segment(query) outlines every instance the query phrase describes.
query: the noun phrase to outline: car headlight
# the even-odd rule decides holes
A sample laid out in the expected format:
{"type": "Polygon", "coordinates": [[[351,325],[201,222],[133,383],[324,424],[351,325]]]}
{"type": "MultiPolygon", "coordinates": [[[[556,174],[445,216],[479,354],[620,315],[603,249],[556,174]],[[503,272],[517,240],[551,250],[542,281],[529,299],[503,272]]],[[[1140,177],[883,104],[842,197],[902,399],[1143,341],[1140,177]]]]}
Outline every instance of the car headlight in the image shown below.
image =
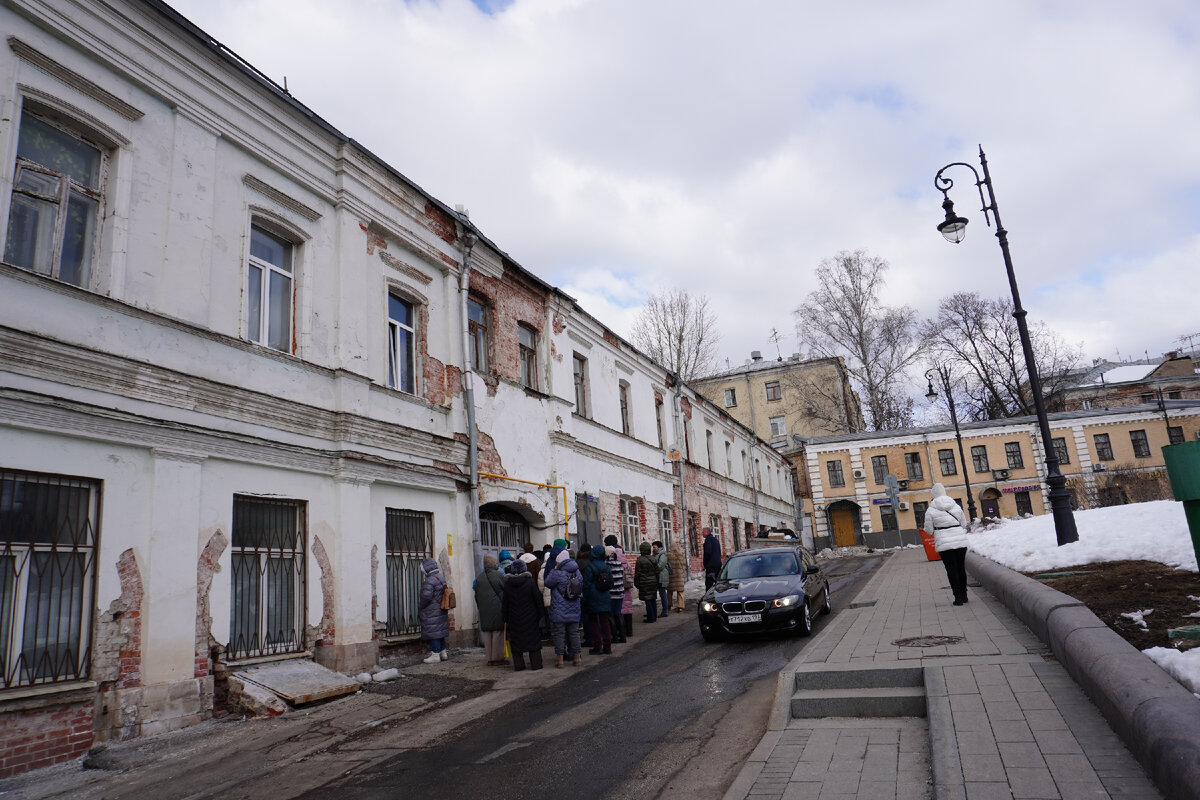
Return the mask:
{"type": "Polygon", "coordinates": [[[718,604],[708,601],[703,601],[700,605],[702,611],[707,612],[716,612],[718,609],[718,604]]]}
{"type": "Polygon", "coordinates": [[[789,607],[798,603],[801,595],[795,594],[774,599],[773,603],[774,607],[779,608],[789,607]]]}

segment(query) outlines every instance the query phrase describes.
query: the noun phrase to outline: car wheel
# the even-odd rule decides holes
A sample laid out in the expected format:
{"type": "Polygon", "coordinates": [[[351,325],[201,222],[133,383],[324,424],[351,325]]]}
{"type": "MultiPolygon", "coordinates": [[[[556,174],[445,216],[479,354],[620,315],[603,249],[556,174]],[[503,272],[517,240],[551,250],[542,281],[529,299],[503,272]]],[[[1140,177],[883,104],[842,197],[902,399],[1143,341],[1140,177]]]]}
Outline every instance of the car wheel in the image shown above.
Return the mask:
{"type": "Polygon", "coordinates": [[[823,603],[819,613],[823,615],[828,615],[833,611],[830,596],[830,591],[828,585],[824,588],[823,603]]]}
{"type": "Polygon", "coordinates": [[[801,604],[801,611],[796,629],[796,635],[801,636],[809,636],[812,630],[812,623],[809,603],[806,598],[801,604]]]}

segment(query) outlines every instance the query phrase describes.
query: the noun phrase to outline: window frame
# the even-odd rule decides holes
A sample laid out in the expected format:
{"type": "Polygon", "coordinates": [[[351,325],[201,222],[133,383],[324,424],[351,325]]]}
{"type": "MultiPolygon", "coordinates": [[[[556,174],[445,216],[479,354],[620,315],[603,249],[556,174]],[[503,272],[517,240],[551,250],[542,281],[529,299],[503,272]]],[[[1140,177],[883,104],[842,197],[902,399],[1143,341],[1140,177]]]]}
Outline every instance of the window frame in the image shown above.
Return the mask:
{"type": "Polygon", "coordinates": [[[387,294],[388,346],[387,356],[388,366],[387,386],[394,390],[413,395],[418,394],[417,369],[417,321],[420,305],[395,290],[389,289],[387,294]],[[393,301],[405,307],[409,314],[409,325],[392,315],[393,301]],[[402,355],[406,357],[409,368],[407,386],[399,385],[398,377],[404,378],[398,360],[402,355]],[[402,338],[407,338],[407,346],[402,354],[402,338]]]}
{"type": "Polygon", "coordinates": [[[1093,435],[1093,440],[1095,447],[1098,461],[1105,462],[1114,460],[1114,456],[1111,441],[1111,436],[1107,433],[1097,433],[1093,435]]]}
{"type": "Polygon", "coordinates": [[[1152,452],[1150,446],[1147,433],[1145,429],[1136,429],[1128,431],[1135,458],[1150,458],[1152,452]]]}
{"type": "Polygon", "coordinates": [[[1018,517],[1022,517],[1026,514],[1032,514],[1033,510],[1031,496],[1028,490],[1014,492],[1014,500],[1016,507],[1016,512],[1018,517]],[[1025,509],[1021,510],[1024,505],[1025,509]]]}
{"type": "Polygon", "coordinates": [[[671,506],[662,504],[659,508],[659,531],[661,540],[666,550],[670,550],[674,533],[673,518],[673,510],[671,506]]]}
{"type": "Polygon", "coordinates": [[[468,352],[467,357],[468,367],[471,371],[482,374],[487,374],[490,362],[489,353],[490,339],[489,335],[490,323],[489,308],[483,300],[477,297],[468,295],[467,304],[468,352]],[[478,319],[473,318],[473,312],[478,308],[478,319]]]}
{"type": "Polygon", "coordinates": [[[623,549],[627,552],[637,552],[641,538],[641,533],[639,513],[639,501],[632,498],[620,497],[618,511],[623,549]]]}
{"type": "Polygon", "coordinates": [[[20,109],[16,126],[17,144],[13,162],[12,181],[5,230],[3,260],[25,270],[86,289],[91,288],[100,251],[102,226],[106,217],[105,200],[110,159],[115,147],[74,120],[52,112],[43,112],[26,103],[20,109]],[[26,117],[96,151],[95,186],[84,184],[69,174],[21,155],[21,140],[26,117]],[[55,210],[48,259],[48,270],[39,269],[36,245],[32,264],[26,265],[9,258],[15,238],[12,226],[19,196],[30,198],[34,203],[53,204],[55,210]],[[86,255],[74,269],[75,280],[65,277],[62,263],[73,196],[80,196],[92,204],[91,213],[85,223],[86,233],[82,249],[86,255]],[[40,193],[32,186],[20,187],[23,172],[46,176],[58,184],[54,193],[40,193]]]}
{"type": "Polygon", "coordinates": [[[887,454],[882,455],[876,455],[871,457],[871,464],[874,481],[877,484],[884,484],[886,476],[890,473],[887,461],[887,454]]]}
{"type": "Polygon", "coordinates": [[[919,452],[905,452],[904,457],[907,479],[919,481],[923,479],[923,469],[919,452]]]}
{"type": "Polygon", "coordinates": [[[957,468],[956,455],[952,448],[940,448],[938,452],[939,465],[942,476],[952,476],[957,475],[957,468]]]}
{"type": "Polygon", "coordinates": [[[533,327],[525,323],[518,323],[518,357],[521,383],[523,387],[536,391],[539,387],[538,378],[538,350],[539,338],[538,331],[533,327]]]}
{"type": "Polygon", "coordinates": [[[386,608],[385,635],[391,637],[411,635],[420,631],[418,611],[419,597],[423,579],[421,564],[424,558],[433,557],[433,513],[410,509],[400,509],[388,507],[385,511],[385,596],[386,608]],[[418,531],[405,525],[405,520],[413,524],[417,519],[422,523],[423,531],[418,531]]]}
{"type": "Polygon", "coordinates": [[[230,623],[226,657],[231,661],[304,651],[307,617],[307,566],[308,546],[307,503],[302,500],[234,494],[230,542],[230,623]],[[249,531],[239,530],[239,505],[294,509],[296,530],[290,533],[269,532],[267,546],[239,544],[237,539],[250,535],[249,531]],[[256,569],[256,578],[247,582],[247,595],[252,588],[255,594],[253,607],[243,609],[239,600],[239,580],[249,568],[256,569]],[[285,616],[291,616],[291,639],[275,640],[272,625],[272,617],[280,624],[285,616]],[[285,567],[290,563],[286,586],[272,583],[273,565],[285,567]],[[255,635],[243,645],[239,645],[238,638],[242,626],[239,622],[256,626],[255,635]],[[286,607],[282,610],[272,609],[272,602],[280,602],[286,607]],[[294,536],[291,547],[283,546],[285,538],[294,536]],[[244,610],[244,620],[238,617],[244,610]],[[277,537],[279,546],[273,542],[277,537]]]}
{"type": "Polygon", "coordinates": [[[986,445],[972,445],[970,453],[974,473],[986,473],[991,471],[986,445]]]}
{"type": "Polygon", "coordinates": [[[737,407],[736,387],[724,389],[724,404],[726,408],[737,407]]]}
{"type": "Polygon", "coordinates": [[[1021,448],[1020,441],[1012,441],[1004,443],[1007,464],[1009,470],[1024,469],[1023,454],[1021,448]]]}
{"type": "Polygon", "coordinates": [[[621,431],[624,435],[633,436],[632,417],[630,403],[630,385],[627,381],[621,380],[618,383],[618,393],[620,416],[621,431]]]}
{"type": "Polygon", "coordinates": [[[575,409],[574,413],[585,418],[590,418],[587,399],[588,377],[587,373],[588,359],[576,352],[572,356],[573,380],[575,399],[575,409]]]}
{"type": "Polygon", "coordinates": [[[768,381],[764,383],[765,399],[769,402],[773,402],[782,400],[782,390],[780,381],[768,381]]]}
{"type": "Polygon", "coordinates": [[[770,433],[772,438],[787,437],[787,432],[786,415],[779,415],[768,418],[770,433]]]}
{"type": "Polygon", "coordinates": [[[256,214],[251,216],[246,249],[246,337],[249,342],[281,352],[295,354],[296,305],[298,254],[301,246],[297,238],[265,218],[256,214]],[[281,347],[272,340],[273,316],[272,289],[276,275],[287,282],[287,323],[280,321],[287,339],[286,346],[281,347]],[[253,254],[255,233],[284,246],[288,263],[286,268],[281,264],[276,264],[253,254]],[[258,287],[254,287],[254,270],[259,272],[258,287]],[[257,296],[257,309],[254,301],[257,296]]]}
{"type": "Polygon", "coordinates": [[[826,468],[830,488],[845,487],[845,476],[842,462],[839,458],[838,460],[830,460],[826,461],[826,468]]]}
{"type": "Polygon", "coordinates": [[[1051,445],[1060,465],[1063,464],[1070,464],[1070,451],[1067,445],[1065,437],[1052,437],[1051,445]]]}
{"type": "Polygon", "coordinates": [[[90,674],[102,502],[102,482],[92,478],[14,470],[0,470],[0,667],[0,691],[85,680],[90,674]],[[53,609],[60,611],[51,620],[41,613],[53,609]],[[77,583],[63,578],[68,571],[77,575],[77,583]],[[41,520],[39,515],[52,512],[54,520],[41,520]],[[71,534],[69,541],[59,541],[65,531],[71,534]],[[39,580],[32,594],[30,585],[35,577],[39,580]],[[21,511],[24,504],[32,504],[30,512],[21,511]],[[55,573],[45,582],[47,568],[55,573]],[[32,655],[25,651],[32,644],[32,655]],[[23,524],[33,528],[18,529],[23,524]]]}
{"type": "Polygon", "coordinates": [[[1168,425],[1168,436],[1169,444],[1178,444],[1186,441],[1184,430],[1182,425],[1176,426],[1172,426],[1168,425]]]}
{"type": "Polygon", "coordinates": [[[665,449],[664,417],[665,411],[664,407],[665,403],[664,399],[656,393],[655,396],[655,411],[658,446],[660,450],[665,449]]]}

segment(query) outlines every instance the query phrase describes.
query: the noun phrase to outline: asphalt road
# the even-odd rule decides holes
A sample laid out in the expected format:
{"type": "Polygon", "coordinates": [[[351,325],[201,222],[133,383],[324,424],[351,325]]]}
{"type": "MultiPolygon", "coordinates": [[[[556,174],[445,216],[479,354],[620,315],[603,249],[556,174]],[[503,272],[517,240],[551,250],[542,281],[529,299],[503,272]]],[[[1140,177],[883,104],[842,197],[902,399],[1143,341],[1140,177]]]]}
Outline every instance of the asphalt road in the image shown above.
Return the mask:
{"type": "MultiPolygon", "coordinates": [[[[552,797],[556,800],[575,798],[719,798],[764,733],[779,671],[799,652],[808,638],[776,638],[705,644],[690,611],[689,619],[648,640],[631,639],[625,654],[461,727],[427,748],[409,750],[392,759],[332,781],[302,796],[309,798],[463,798],[552,797]]],[[[879,558],[854,558],[826,563],[835,609],[849,600],[880,563],[879,558]]],[[[830,617],[817,617],[816,634],[829,624],[830,617]]]]}

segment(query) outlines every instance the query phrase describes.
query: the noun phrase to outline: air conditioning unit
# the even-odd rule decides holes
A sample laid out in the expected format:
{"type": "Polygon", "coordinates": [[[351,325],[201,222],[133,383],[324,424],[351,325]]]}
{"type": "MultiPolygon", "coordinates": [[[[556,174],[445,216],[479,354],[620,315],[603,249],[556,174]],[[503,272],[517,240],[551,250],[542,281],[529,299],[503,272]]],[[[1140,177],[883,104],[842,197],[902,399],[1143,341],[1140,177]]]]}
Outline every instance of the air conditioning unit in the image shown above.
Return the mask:
{"type": "Polygon", "coordinates": [[[909,480],[905,479],[901,479],[897,482],[899,490],[907,490],[909,485],[909,480]]]}
{"type": "Polygon", "coordinates": [[[1011,472],[1007,469],[998,469],[992,470],[993,480],[1008,480],[1011,472]]]}
{"type": "Polygon", "coordinates": [[[1094,472],[1100,472],[1105,471],[1107,467],[1105,463],[1095,463],[1091,466],[1094,472]]]}
{"type": "Polygon", "coordinates": [[[899,510],[903,511],[907,511],[910,507],[909,503],[905,501],[901,501],[899,504],[899,510]]]}
{"type": "Polygon", "coordinates": [[[865,474],[864,470],[860,469],[852,469],[852,475],[855,480],[862,480],[865,478],[865,474]]]}

